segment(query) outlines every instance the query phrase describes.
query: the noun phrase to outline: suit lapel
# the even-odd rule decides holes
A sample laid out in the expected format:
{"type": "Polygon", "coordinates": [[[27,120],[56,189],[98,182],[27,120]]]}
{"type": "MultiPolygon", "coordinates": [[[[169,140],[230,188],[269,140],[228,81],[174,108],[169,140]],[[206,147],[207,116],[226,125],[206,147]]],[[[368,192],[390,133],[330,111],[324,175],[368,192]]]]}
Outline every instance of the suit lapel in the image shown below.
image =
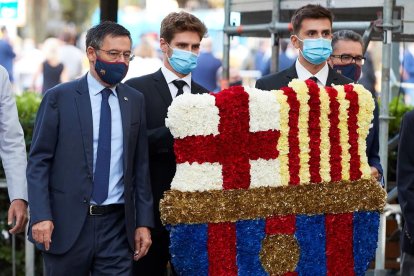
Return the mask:
{"type": "Polygon", "coordinates": [[[201,94],[206,92],[206,90],[203,90],[201,86],[196,83],[191,79],[191,93],[194,94],[201,94]]]}
{"type": "Polygon", "coordinates": [[[124,88],[123,88],[122,84],[121,84],[117,86],[117,93],[120,109],[122,121],[123,137],[123,164],[124,162],[123,171],[125,176],[127,168],[128,162],[128,151],[130,131],[131,121],[131,105],[124,88]]]}
{"type": "Polygon", "coordinates": [[[86,75],[79,80],[77,90],[78,95],[75,98],[76,103],[77,107],[82,138],[86,157],[88,166],[89,174],[93,176],[93,127],[92,116],[91,103],[88,88],[86,75]]]}
{"type": "Polygon", "coordinates": [[[337,79],[339,79],[335,76],[334,71],[329,65],[328,78],[327,76],[326,86],[331,86],[335,84],[337,84],[337,79]]]}
{"type": "MultiPolygon", "coordinates": [[[[283,86],[287,86],[288,83],[294,79],[298,78],[298,75],[296,69],[296,63],[292,63],[294,64],[286,70],[286,84],[283,86]]],[[[296,62],[298,62],[297,60],[296,62]]]]}
{"type": "Polygon", "coordinates": [[[161,69],[158,70],[158,71],[154,73],[153,77],[155,81],[155,87],[157,91],[157,94],[158,92],[165,103],[167,107],[171,105],[172,101],[173,100],[167,83],[162,73],[161,69]]]}

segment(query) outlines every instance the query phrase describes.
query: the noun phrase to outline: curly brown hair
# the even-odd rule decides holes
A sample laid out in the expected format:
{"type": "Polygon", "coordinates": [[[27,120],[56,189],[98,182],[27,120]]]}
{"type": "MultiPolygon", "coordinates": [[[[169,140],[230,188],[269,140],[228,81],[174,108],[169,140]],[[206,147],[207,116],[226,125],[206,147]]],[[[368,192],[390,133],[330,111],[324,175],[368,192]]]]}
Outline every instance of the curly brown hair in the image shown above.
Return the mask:
{"type": "Polygon", "coordinates": [[[291,19],[292,29],[293,27],[293,33],[296,34],[298,33],[301,27],[302,21],[309,18],[312,19],[325,19],[323,18],[329,19],[332,27],[333,17],[333,15],[331,11],[325,8],[320,5],[315,5],[309,4],[307,5],[302,7],[296,10],[293,15],[291,19]]]}
{"type": "Polygon", "coordinates": [[[202,22],[195,16],[189,13],[182,11],[178,12],[173,12],[169,14],[162,20],[161,24],[160,33],[160,37],[166,40],[167,43],[170,43],[176,33],[180,33],[182,32],[189,31],[198,33],[200,40],[206,35],[207,29],[203,22],[202,22]]]}

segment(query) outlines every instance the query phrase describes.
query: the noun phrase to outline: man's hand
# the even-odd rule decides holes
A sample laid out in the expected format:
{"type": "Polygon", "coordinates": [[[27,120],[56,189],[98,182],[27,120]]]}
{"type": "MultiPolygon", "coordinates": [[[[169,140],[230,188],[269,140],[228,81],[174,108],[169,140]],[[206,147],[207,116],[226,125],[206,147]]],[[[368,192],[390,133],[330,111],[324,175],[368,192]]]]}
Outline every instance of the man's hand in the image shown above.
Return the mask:
{"type": "Polygon", "coordinates": [[[378,181],[380,181],[380,175],[377,169],[378,168],[372,167],[371,168],[371,176],[373,177],[378,181]]]}
{"type": "Polygon", "coordinates": [[[42,221],[37,223],[32,226],[32,234],[33,238],[37,243],[44,244],[45,249],[49,251],[50,245],[51,241],[52,242],[51,238],[54,227],[53,222],[49,220],[45,220],[47,221],[42,221]]]}
{"type": "Polygon", "coordinates": [[[145,227],[138,227],[135,231],[135,243],[134,260],[136,261],[145,256],[147,253],[152,243],[151,238],[151,234],[149,228],[145,227]]]}
{"type": "Polygon", "coordinates": [[[15,225],[8,231],[12,234],[16,234],[24,231],[28,220],[27,209],[27,204],[24,200],[20,199],[16,199],[11,202],[8,212],[8,225],[11,227],[15,221],[15,225]]]}

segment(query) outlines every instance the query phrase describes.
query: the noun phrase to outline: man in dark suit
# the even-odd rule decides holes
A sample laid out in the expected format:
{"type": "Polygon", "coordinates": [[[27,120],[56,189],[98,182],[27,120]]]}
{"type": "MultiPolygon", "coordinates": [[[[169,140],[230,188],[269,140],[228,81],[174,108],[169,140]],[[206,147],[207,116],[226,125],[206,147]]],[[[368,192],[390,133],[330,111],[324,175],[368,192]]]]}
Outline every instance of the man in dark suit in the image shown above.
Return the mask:
{"type": "MultiPolygon", "coordinates": [[[[363,46],[364,44],[361,36],[356,32],[349,30],[341,30],[333,34],[332,44],[333,50],[332,54],[328,60],[329,65],[337,72],[349,78],[354,82],[358,81],[361,75],[362,66],[364,63],[365,58],[363,55],[363,46]]],[[[367,142],[367,147],[366,151],[368,159],[368,162],[371,168],[371,174],[376,180],[381,180],[382,176],[382,168],[379,155],[379,119],[378,104],[373,93],[374,102],[375,100],[374,118],[366,140],[367,142]]]]}
{"type": "Polygon", "coordinates": [[[173,138],[169,130],[165,125],[168,109],[174,98],[184,93],[207,93],[208,91],[193,81],[190,72],[195,68],[200,47],[200,43],[207,30],[205,26],[197,17],[185,12],[174,13],[166,16],[161,23],[160,36],[160,47],[163,54],[163,67],[154,73],[129,80],[125,83],[144,93],[147,113],[147,122],[149,149],[149,158],[151,183],[154,200],[155,227],[152,231],[152,239],[153,243],[147,255],[134,265],[135,275],[142,275],[161,276],[165,274],[169,257],[169,235],[166,229],[162,225],[160,220],[159,203],[165,191],[170,189],[170,185],[176,170],[176,165],[173,147],[173,138]]]}
{"type": "Polygon", "coordinates": [[[300,8],[294,12],[291,22],[293,29],[293,33],[291,37],[291,42],[295,48],[299,50],[299,56],[295,63],[289,68],[278,73],[265,76],[256,81],[256,88],[263,90],[274,90],[288,85],[291,80],[297,78],[303,80],[311,78],[317,81],[318,85],[329,86],[334,84],[339,85],[350,83],[351,80],[337,73],[330,68],[326,62],[332,51],[331,43],[332,33],[332,13],[325,8],[319,5],[313,5],[309,4],[300,8]]]}
{"type": "Polygon", "coordinates": [[[30,214],[29,238],[43,253],[47,275],[131,275],[133,259],[137,260],[146,254],[151,243],[149,227],[153,226],[153,209],[151,189],[149,184],[148,153],[144,98],[142,94],[120,82],[127,72],[131,54],[131,39],[129,31],[114,22],[103,22],[90,29],[86,37],[86,51],[90,66],[89,74],[77,80],[62,84],[51,89],[44,96],[37,116],[29,158],[27,173],[30,214]]]}
{"type": "Polygon", "coordinates": [[[400,132],[400,139],[398,148],[397,177],[398,197],[404,219],[404,228],[401,237],[401,246],[402,252],[400,274],[406,276],[413,275],[414,267],[414,148],[413,144],[414,138],[414,133],[413,129],[414,125],[414,111],[410,111],[404,115],[401,125],[400,132]]]}

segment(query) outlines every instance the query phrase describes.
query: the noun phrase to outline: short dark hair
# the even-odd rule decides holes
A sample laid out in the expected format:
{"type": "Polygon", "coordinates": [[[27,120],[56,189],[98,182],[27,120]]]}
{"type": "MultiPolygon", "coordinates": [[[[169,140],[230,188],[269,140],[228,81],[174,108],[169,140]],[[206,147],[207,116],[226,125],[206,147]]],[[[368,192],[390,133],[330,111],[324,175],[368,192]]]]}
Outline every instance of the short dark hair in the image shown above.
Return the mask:
{"type": "Polygon", "coordinates": [[[111,21],[104,21],[89,29],[86,35],[86,48],[90,46],[96,49],[100,48],[104,39],[108,35],[112,37],[127,36],[132,43],[130,32],[126,28],[121,25],[111,21]]]}
{"type": "Polygon", "coordinates": [[[293,15],[291,21],[292,26],[293,30],[293,33],[297,34],[299,31],[301,27],[302,21],[309,18],[314,19],[319,19],[324,18],[329,19],[332,27],[333,17],[333,15],[331,11],[319,5],[308,4],[308,5],[302,7],[296,10],[293,15]]]}
{"type": "Polygon", "coordinates": [[[176,33],[180,33],[182,32],[189,31],[198,33],[200,40],[206,35],[207,29],[203,22],[195,16],[189,13],[182,11],[178,12],[173,12],[169,14],[162,20],[161,24],[160,33],[160,37],[166,40],[167,43],[170,43],[176,33]]]}
{"type": "Polygon", "coordinates": [[[362,47],[364,47],[364,43],[362,38],[361,35],[351,30],[341,30],[333,33],[332,42],[332,48],[335,49],[335,44],[336,46],[337,42],[341,40],[358,42],[360,43],[362,47]]]}

